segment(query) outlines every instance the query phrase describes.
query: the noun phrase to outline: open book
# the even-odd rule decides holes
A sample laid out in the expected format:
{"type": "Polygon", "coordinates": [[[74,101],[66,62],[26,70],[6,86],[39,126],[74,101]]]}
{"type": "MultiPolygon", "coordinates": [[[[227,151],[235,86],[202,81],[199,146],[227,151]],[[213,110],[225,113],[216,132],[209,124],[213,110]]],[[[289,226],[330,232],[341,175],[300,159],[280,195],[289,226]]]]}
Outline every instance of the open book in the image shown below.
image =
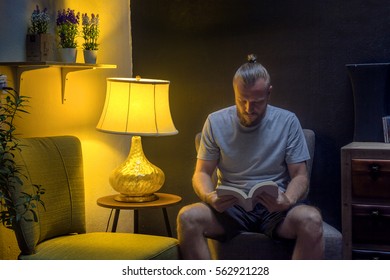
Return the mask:
{"type": "Polygon", "coordinates": [[[252,198],[257,196],[264,192],[265,192],[275,198],[279,197],[278,196],[278,186],[275,182],[271,181],[267,181],[255,184],[250,190],[248,194],[242,190],[235,187],[223,185],[219,185],[216,189],[217,195],[220,196],[227,195],[231,195],[239,199],[238,200],[237,204],[244,208],[247,211],[251,211],[255,207],[255,203],[252,198]]]}

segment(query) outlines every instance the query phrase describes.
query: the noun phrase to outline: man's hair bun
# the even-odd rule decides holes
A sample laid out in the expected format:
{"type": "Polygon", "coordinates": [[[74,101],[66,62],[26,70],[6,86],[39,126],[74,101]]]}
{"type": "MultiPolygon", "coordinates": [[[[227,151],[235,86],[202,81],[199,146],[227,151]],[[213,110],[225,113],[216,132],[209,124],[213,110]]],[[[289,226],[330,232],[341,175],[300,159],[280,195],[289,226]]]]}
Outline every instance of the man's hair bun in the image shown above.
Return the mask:
{"type": "Polygon", "coordinates": [[[257,56],[254,54],[249,54],[247,57],[248,62],[251,63],[256,63],[257,61],[257,56]]]}

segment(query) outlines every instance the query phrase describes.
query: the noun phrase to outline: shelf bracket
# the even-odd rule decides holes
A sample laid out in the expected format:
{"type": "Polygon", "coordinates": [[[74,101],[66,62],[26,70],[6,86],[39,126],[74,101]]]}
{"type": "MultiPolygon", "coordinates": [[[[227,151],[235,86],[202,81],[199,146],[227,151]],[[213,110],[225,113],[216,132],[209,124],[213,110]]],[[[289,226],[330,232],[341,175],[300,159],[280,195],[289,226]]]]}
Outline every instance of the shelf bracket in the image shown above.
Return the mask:
{"type": "Polygon", "coordinates": [[[21,84],[23,81],[23,74],[28,71],[31,71],[44,68],[48,68],[49,66],[12,66],[10,67],[14,81],[14,88],[18,94],[20,94],[20,90],[21,84]]]}
{"type": "Polygon", "coordinates": [[[94,67],[88,68],[77,68],[68,67],[64,68],[61,68],[61,94],[62,104],[64,104],[66,100],[66,95],[65,97],[66,91],[66,83],[68,80],[68,74],[72,72],[86,70],[95,69],[94,67]]]}

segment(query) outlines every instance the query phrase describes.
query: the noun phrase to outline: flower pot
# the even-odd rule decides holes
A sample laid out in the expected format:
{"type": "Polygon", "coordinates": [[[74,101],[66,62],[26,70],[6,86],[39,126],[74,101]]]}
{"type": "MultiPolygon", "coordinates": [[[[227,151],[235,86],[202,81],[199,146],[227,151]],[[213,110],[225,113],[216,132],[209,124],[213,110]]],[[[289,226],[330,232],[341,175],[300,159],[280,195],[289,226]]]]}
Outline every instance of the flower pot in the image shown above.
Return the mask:
{"type": "Polygon", "coordinates": [[[96,64],[97,56],[97,50],[85,50],[83,51],[84,53],[84,62],[88,64],[96,64]]]}
{"type": "Polygon", "coordinates": [[[26,34],[26,61],[54,61],[54,37],[50,34],[26,34]]]}
{"type": "Polygon", "coordinates": [[[76,48],[60,48],[59,50],[61,61],[67,63],[74,63],[76,62],[77,50],[76,48]]]}

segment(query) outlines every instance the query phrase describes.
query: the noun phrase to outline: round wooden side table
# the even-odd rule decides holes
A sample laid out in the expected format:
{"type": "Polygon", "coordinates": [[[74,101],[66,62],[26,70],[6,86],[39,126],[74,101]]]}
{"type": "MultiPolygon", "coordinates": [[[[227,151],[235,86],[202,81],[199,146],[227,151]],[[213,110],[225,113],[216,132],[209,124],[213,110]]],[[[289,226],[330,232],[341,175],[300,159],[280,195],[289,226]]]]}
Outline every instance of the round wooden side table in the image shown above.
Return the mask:
{"type": "Polygon", "coordinates": [[[102,207],[111,209],[116,211],[115,213],[111,231],[116,232],[120,211],[121,210],[134,210],[134,233],[138,233],[139,228],[138,225],[139,219],[139,215],[138,211],[144,209],[161,208],[163,212],[164,220],[168,236],[172,237],[172,232],[166,207],[176,205],[181,202],[182,198],[177,195],[165,193],[154,193],[158,196],[158,200],[147,202],[121,202],[114,199],[117,195],[111,195],[102,197],[97,200],[97,204],[102,207]]]}

